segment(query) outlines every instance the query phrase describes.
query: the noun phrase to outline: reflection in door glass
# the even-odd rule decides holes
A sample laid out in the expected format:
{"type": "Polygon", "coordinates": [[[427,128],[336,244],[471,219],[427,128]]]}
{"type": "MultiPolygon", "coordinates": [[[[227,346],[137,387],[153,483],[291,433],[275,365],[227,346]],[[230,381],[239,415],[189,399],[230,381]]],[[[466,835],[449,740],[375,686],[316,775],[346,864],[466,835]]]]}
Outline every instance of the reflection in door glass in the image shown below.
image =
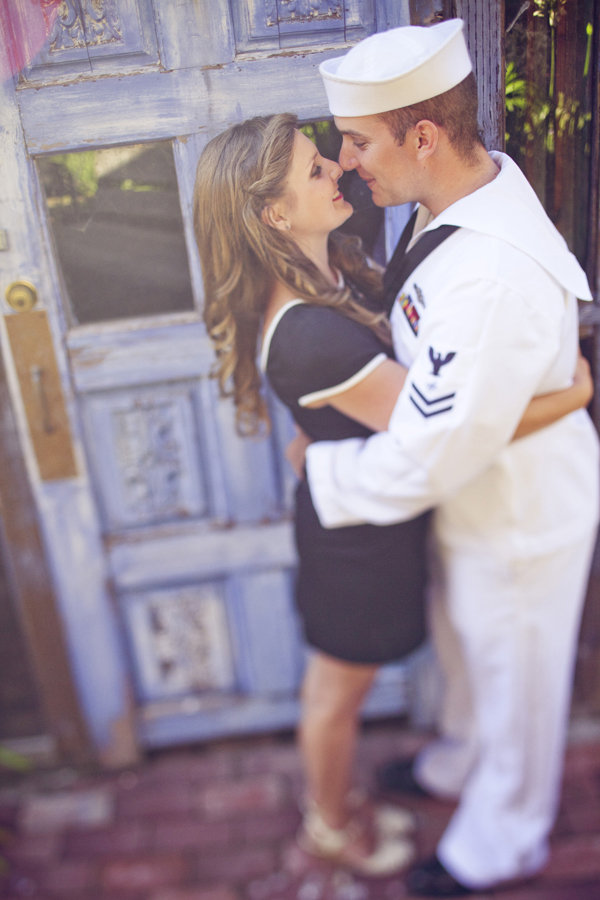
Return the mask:
{"type": "Polygon", "coordinates": [[[45,194],[50,224],[69,300],[72,319],[81,324],[117,319],[187,311],[194,307],[172,149],[168,141],[122,147],[66,153],[38,158],[37,163],[45,194]]]}

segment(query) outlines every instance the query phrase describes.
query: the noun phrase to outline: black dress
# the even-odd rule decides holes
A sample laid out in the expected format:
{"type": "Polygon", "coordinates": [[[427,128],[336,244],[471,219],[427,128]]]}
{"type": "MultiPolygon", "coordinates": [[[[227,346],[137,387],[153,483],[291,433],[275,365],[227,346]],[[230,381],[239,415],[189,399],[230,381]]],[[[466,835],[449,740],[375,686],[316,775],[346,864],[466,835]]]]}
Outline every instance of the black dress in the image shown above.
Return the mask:
{"type": "MultiPolygon", "coordinates": [[[[295,535],[299,561],[296,590],[297,603],[307,642],[330,656],[355,663],[384,663],[398,660],[420,645],[425,635],[424,597],[428,514],[404,523],[382,526],[368,524],[330,529],[322,528],[313,506],[307,482],[302,480],[296,489],[295,535]]],[[[267,330],[261,361],[274,392],[289,409],[298,425],[314,440],[332,440],[368,436],[373,432],[330,406],[310,409],[301,403],[315,396],[329,397],[350,386],[354,377],[359,381],[383,357],[392,355],[372,331],[335,310],[295,301],[285,306],[267,330]]]]}

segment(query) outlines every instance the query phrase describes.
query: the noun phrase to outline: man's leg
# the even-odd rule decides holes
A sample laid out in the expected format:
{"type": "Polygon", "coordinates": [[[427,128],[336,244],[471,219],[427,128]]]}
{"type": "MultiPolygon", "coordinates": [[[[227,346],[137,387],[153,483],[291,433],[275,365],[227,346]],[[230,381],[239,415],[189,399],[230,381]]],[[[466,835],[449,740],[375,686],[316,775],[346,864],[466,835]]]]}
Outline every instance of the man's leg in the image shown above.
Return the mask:
{"type": "Polygon", "coordinates": [[[480,754],[461,795],[460,803],[438,847],[438,857],[449,872],[463,884],[475,888],[534,873],[544,865],[548,851],[547,840],[556,815],[579,624],[595,535],[573,547],[562,548],[543,558],[503,565],[484,556],[454,554],[448,565],[449,612],[459,632],[472,687],[480,754]]]}
{"type": "Polygon", "coordinates": [[[414,759],[404,758],[390,760],[377,774],[382,790],[429,794],[446,799],[457,799],[475,760],[476,741],[474,731],[471,691],[459,636],[449,616],[446,598],[445,558],[441,551],[430,557],[429,570],[428,624],[433,648],[441,676],[441,694],[437,725],[438,736],[427,744],[414,759]]]}
{"type": "Polygon", "coordinates": [[[472,695],[460,637],[451,619],[447,603],[446,554],[440,548],[430,563],[429,625],[432,643],[442,678],[442,693],[437,727],[439,736],[428,744],[417,756],[413,769],[416,781],[427,792],[438,797],[452,799],[458,798],[475,760],[476,738],[474,731],[473,706],[472,695]]]}

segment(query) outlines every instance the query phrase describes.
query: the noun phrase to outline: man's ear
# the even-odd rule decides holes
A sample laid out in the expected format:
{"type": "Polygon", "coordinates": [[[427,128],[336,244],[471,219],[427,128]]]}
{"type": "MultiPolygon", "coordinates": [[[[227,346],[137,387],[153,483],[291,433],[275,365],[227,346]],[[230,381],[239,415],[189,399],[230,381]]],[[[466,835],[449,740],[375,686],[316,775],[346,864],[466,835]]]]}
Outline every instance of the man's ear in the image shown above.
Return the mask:
{"type": "Polygon", "coordinates": [[[264,206],[261,214],[263,222],[267,225],[281,231],[290,231],[291,225],[289,221],[277,204],[264,206]]]}
{"type": "Polygon", "coordinates": [[[419,121],[414,128],[417,158],[424,159],[432,154],[437,147],[439,139],[439,129],[432,121],[425,119],[419,121]]]}

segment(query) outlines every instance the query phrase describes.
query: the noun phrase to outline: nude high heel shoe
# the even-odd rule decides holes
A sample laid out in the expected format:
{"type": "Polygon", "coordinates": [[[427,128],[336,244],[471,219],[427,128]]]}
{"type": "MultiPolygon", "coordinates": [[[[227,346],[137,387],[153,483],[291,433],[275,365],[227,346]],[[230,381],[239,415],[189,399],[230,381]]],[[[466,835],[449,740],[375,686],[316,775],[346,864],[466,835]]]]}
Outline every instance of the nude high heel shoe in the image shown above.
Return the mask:
{"type": "Polygon", "coordinates": [[[411,835],[416,829],[416,820],[414,814],[409,810],[393,804],[374,802],[362,788],[353,788],[348,795],[347,802],[349,809],[368,817],[373,821],[374,827],[382,833],[388,835],[411,835]]]}
{"type": "Polygon", "coordinates": [[[415,855],[413,843],[405,834],[394,831],[390,832],[378,826],[375,819],[369,821],[369,817],[362,815],[360,810],[354,813],[344,828],[334,829],[326,823],[316,805],[311,802],[307,806],[298,838],[298,844],[306,853],[337,864],[365,877],[384,877],[405,869],[412,861],[415,855]]]}

